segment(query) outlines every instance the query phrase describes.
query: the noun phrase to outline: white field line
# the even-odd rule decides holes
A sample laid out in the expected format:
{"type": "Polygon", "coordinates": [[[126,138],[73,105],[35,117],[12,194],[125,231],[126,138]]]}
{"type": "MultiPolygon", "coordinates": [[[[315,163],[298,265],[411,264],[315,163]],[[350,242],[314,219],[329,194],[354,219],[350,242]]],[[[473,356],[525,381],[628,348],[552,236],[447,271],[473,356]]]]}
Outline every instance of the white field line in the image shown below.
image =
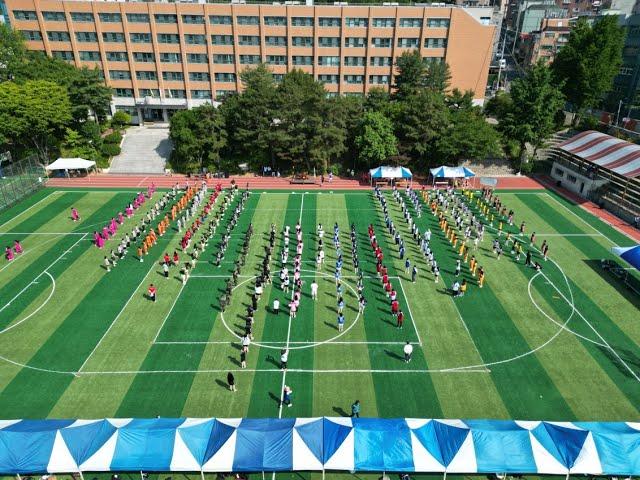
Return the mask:
{"type": "Polygon", "coordinates": [[[12,232],[0,232],[0,236],[3,235],[20,235],[29,236],[33,235],[48,236],[54,235],[58,236],[67,235],[86,235],[86,232],[16,232],[10,231],[12,232]]]}
{"type": "Polygon", "coordinates": [[[152,342],[152,343],[156,343],[156,341],[158,338],[166,322],[173,310],[184,289],[185,286],[188,281],[188,276],[185,283],[181,285],[180,289],[173,302],[163,321],[158,330],[152,342]]]}
{"type": "Polygon", "coordinates": [[[1,225],[0,224],[0,229],[4,227],[6,225],[12,222],[17,218],[21,216],[35,207],[45,200],[52,196],[52,195],[60,192],[57,190],[50,193],[40,200],[31,206],[22,211],[16,215],[6,222],[1,225]]]}
{"type": "MultiPolygon", "coordinates": [[[[620,246],[604,234],[599,230],[584,219],[550,194],[547,192],[547,196],[567,211],[577,218],[582,222],[605,238],[615,246],[620,246]]],[[[604,220],[595,217],[602,221],[604,220]]]]}
{"type": "Polygon", "coordinates": [[[22,254],[14,258],[14,260],[8,263],[0,269],[0,273],[9,267],[13,265],[22,258],[23,258],[27,255],[35,250],[40,248],[45,245],[51,242],[56,240],[56,237],[53,237],[42,242],[28,249],[25,249],[22,254]]]}
{"type": "MultiPolygon", "coordinates": [[[[188,278],[229,278],[229,275],[199,275],[193,274],[188,278]]],[[[348,279],[352,278],[355,279],[360,278],[356,275],[342,275],[341,278],[343,279],[347,278],[348,279]]],[[[257,275],[238,275],[238,278],[255,278],[257,275]]],[[[301,274],[300,277],[303,278],[315,278],[317,275],[307,275],[301,274]]],[[[362,277],[365,279],[377,279],[377,276],[368,276],[366,275],[362,277]]],[[[389,276],[390,279],[400,279],[400,276],[389,276]]],[[[333,279],[333,275],[323,273],[326,277],[333,279]]]]}
{"type": "MultiPolygon", "coordinates": [[[[290,372],[297,373],[320,374],[366,374],[370,373],[381,374],[392,374],[405,373],[422,374],[445,373],[489,373],[489,369],[482,368],[478,369],[467,369],[463,370],[455,369],[323,369],[319,370],[309,369],[289,369],[290,372]]],[[[204,369],[200,370],[161,370],[137,371],[133,370],[129,371],[89,371],[83,372],[80,374],[84,376],[93,375],[128,375],[151,374],[195,374],[226,373],[230,371],[234,373],[282,373],[277,369],[204,369]]],[[[50,371],[53,373],[61,373],[68,374],[73,372],[50,371]]],[[[42,368],[37,370],[47,371],[42,368]]]]}
{"type": "MultiPolygon", "coordinates": [[[[310,341],[290,341],[288,345],[312,345],[316,346],[325,345],[405,345],[407,342],[399,341],[330,341],[322,343],[310,341]]],[[[162,345],[229,345],[238,343],[237,338],[236,340],[204,341],[156,341],[155,344],[162,345]]],[[[261,346],[268,345],[284,345],[287,343],[283,341],[269,341],[267,342],[260,342],[261,346]]],[[[421,345],[417,342],[410,342],[414,345],[421,345]]]]}
{"type": "Polygon", "coordinates": [[[44,273],[49,277],[52,283],[52,288],[50,293],[48,296],[40,306],[28,315],[22,319],[8,326],[0,331],[0,335],[3,334],[25,322],[36,314],[45,306],[46,306],[54,294],[56,287],[56,283],[54,277],[50,273],[45,271],[44,273]]]}
{"type": "Polygon", "coordinates": [[[604,237],[604,235],[600,233],[590,234],[585,233],[583,234],[569,233],[571,234],[557,233],[536,233],[536,237],[540,236],[545,237],[604,237]]]}
{"type": "Polygon", "coordinates": [[[81,373],[83,369],[106,337],[122,314],[125,310],[128,305],[134,297],[142,285],[145,283],[146,279],[151,272],[151,271],[155,270],[156,266],[155,262],[152,262],[151,267],[142,279],[138,286],[134,290],[128,299],[114,319],[85,360],[81,366],[76,372],[71,372],[77,375],[81,373]]]}
{"type": "Polygon", "coordinates": [[[137,188],[143,185],[143,183],[150,177],[146,176],[136,185],[136,189],[137,188]]]}
{"type": "Polygon", "coordinates": [[[541,271],[542,275],[547,281],[565,301],[575,309],[575,311],[591,329],[600,339],[607,349],[609,349],[623,366],[625,367],[638,382],[640,382],[640,377],[620,356],[608,343],[603,337],[575,306],[557,287],[549,278],[548,276],[541,271]]]}
{"type": "Polygon", "coordinates": [[[15,300],[43,275],[47,274],[48,269],[52,267],[59,261],[68,253],[87,235],[85,234],[59,256],[37,276],[19,292],[13,297],[10,301],[0,308],[0,313],[6,308],[11,305],[14,300],[15,300]]]}
{"type": "Polygon", "coordinates": [[[406,299],[407,304],[408,312],[411,318],[412,323],[418,340],[418,344],[422,347],[422,343],[421,338],[416,325],[413,314],[412,315],[411,308],[409,302],[409,297],[406,295],[405,290],[403,286],[402,279],[398,279],[404,298],[406,299]]]}

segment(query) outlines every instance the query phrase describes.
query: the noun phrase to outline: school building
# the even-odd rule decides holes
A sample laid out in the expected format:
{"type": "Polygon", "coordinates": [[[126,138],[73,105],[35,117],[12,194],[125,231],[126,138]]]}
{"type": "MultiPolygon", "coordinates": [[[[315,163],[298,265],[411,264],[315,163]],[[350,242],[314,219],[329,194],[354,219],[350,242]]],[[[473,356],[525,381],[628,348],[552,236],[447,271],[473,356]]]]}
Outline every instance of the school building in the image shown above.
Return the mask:
{"type": "Polygon", "coordinates": [[[269,64],[277,80],[294,68],[302,69],[324,83],[329,94],[362,95],[374,86],[389,89],[393,81],[395,59],[405,50],[419,49],[425,62],[447,61],[451,69],[452,87],[472,91],[478,103],[484,98],[495,33],[492,8],[465,8],[446,4],[383,5],[350,5],[340,2],[329,5],[313,5],[313,1],[260,4],[226,3],[143,1],[22,0],[0,0],[6,21],[23,33],[29,49],[42,51],[81,66],[98,67],[113,90],[113,109],[125,110],[140,121],[167,121],[172,111],[214,101],[242,89],[240,71],[262,62],[269,64]]]}

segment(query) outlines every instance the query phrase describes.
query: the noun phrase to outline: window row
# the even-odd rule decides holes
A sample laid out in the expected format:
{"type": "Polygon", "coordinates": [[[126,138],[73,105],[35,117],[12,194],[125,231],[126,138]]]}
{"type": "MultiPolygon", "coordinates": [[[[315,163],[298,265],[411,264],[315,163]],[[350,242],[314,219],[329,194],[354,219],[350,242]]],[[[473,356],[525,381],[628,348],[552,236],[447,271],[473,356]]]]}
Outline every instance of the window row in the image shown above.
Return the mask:
{"type": "MultiPolygon", "coordinates": [[[[181,89],[164,89],[164,98],[171,98],[186,99],[186,91],[181,89]]],[[[210,99],[212,98],[210,90],[196,89],[198,90],[190,90],[191,98],[194,99],[210,99]]],[[[117,97],[134,98],[134,91],[130,88],[115,88],[113,91],[113,95],[117,97]]],[[[138,89],[138,97],[152,97],[156,98],[160,97],[160,93],[159,89],[151,89],[147,88],[145,89],[138,89]]]]}
{"type": "MultiPolygon", "coordinates": [[[[376,17],[371,19],[371,26],[378,28],[392,28],[396,26],[396,17],[376,17]]],[[[346,27],[368,27],[370,23],[369,17],[346,17],[344,22],[346,27]]],[[[423,17],[401,17],[397,26],[414,28],[423,26],[423,17]]],[[[98,17],[101,22],[108,23],[122,23],[122,15],[117,12],[99,12],[98,17]]],[[[342,27],[342,17],[318,17],[318,27],[342,27]]],[[[262,23],[267,26],[287,26],[287,16],[263,16],[262,23]]],[[[90,12],[70,12],[72,21],[82,23],[89,23],[94,22],[94,14],[90,12]]],[[[427,18],[425,25],[429,28],[448,28],[450,23],[449,18],[427,18]]],[[[232,25],[233,17],[229,15],[209,15],[209,23],[213,25],[232,25]]],[[[178,14],[153,14],[156,23],[169,24],[178,24],[178,14]]],[[[150,17],[147,13],[127,13],[126,18],[129,23],[150,23],[150,17]]],[[[42,11],[43,18],[47,21],[66,21],[66,14],[62,11],[42,11]]],[[[183,14],[181,18],[184,24],[205,24],[205,15],[183,14]]],[[[17,10],[13,12],[16,20],[37,20],[37,15],[35,11],[27,10],[17,10]]],[[[236,24],[241,25],[260,25],[260,16],[236,16],[236,24]]],[[[314,26],[314,17],[291,17],[291,26],[303,26],[310,27],[314,26]]]]}

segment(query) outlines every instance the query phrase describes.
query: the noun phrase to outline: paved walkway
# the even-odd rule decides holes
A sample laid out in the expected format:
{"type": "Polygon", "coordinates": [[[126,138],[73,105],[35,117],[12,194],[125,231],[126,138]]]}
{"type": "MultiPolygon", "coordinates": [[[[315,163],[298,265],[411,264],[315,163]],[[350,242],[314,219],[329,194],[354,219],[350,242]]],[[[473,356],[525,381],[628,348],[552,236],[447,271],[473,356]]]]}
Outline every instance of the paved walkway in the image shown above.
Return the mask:
{"type": "Polygon", "coordinates": [[[113,159],[111,165],[109,174],[143,174],[156,175],[164,172],[166,162],[172,150],[172,145],[169,139],[169,129],[156,127],[132,127],[127,129],[122,145],[122,150],[121,154],[113,159]]]}

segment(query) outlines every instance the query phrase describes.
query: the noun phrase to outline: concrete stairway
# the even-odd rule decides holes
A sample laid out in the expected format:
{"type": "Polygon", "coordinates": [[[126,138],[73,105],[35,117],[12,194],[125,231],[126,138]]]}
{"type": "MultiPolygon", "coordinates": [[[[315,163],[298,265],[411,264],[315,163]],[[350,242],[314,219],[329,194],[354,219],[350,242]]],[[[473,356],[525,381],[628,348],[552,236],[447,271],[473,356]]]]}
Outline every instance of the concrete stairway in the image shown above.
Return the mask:
{"type": "Polygon", "coordinates": [[[146,174],[160,174],[164,173],[165,166],[173,147],[169,138],[169,128],[147,127],[131,127],[126,132],[123,141],[121,154],[113,158],[109,172],[112,174],[131,174],[135,173],[146,174]]]}

